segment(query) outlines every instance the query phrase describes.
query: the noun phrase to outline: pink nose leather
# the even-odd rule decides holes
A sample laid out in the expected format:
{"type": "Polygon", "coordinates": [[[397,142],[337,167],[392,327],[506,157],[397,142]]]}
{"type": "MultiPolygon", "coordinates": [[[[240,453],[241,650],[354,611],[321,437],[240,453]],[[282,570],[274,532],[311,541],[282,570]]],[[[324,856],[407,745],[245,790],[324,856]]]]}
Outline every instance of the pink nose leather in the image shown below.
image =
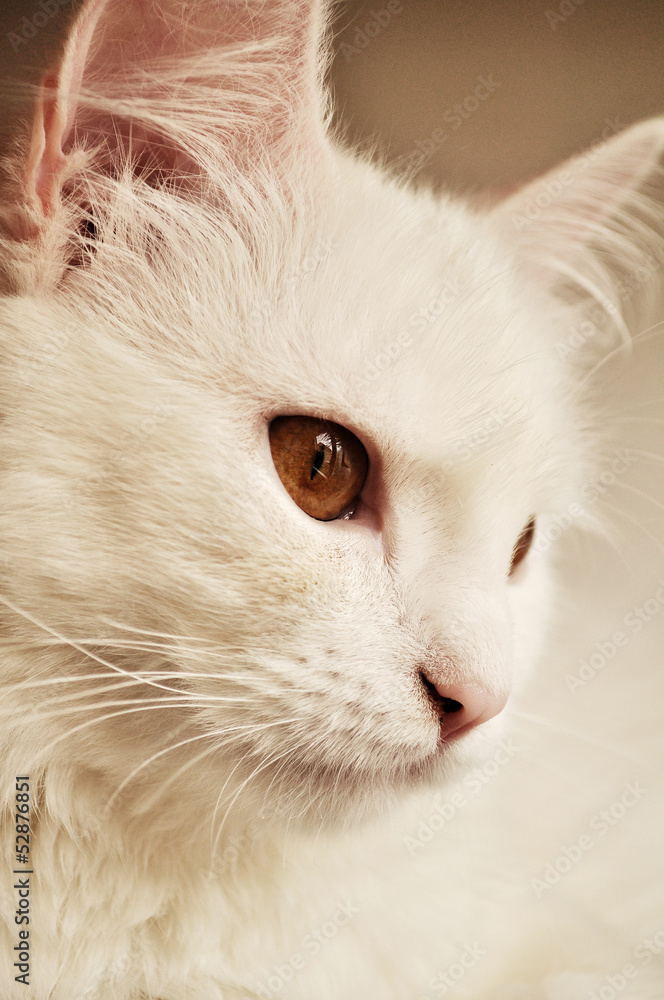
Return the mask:
{"type": "Polygon", "coordinates": [[[441,722],[441,733],[444,739],[459,736],[482,724],[500,713],[506,704],[509,695],[505,692],[497,694],[488,691],[480,685],[472,683],[459,685],[443,683],[434,684],[423,674],[424,682],[437,709],[441,722]]]}

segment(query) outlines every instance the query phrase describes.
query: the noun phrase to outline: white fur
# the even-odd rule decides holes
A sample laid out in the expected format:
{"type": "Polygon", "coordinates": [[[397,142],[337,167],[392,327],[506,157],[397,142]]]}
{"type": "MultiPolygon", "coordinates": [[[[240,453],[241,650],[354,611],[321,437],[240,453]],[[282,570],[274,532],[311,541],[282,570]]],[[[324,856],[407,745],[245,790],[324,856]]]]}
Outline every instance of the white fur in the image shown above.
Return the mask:
{"type": "MultiPolygon", "coordinates": [[[[630,685],[597,677],[575,701],[563,678],[649,591],[625,592],[598,539],[575,551],[572,532],[506,579],[513,544],[533,512],[543,534],[601,473],[624,437],[606,430],[604,366],[588,349],[563,358],[555,343],[586,315],[592,299],[621,302],[618,280],[660,246],[642,184],[652,176],[664,129],[657,121],[602,151],[599,164],[524,235],[512,226],[518,200],[485,212],[408,186],[353,158],[323,133],[324,96],[317,87],[318,10],[285,1],[221,6],[217,24],[208,4],[159,5],[168,37],[186,39],[174,52],[144,40],[118,61],[112,48],[134,17],[159,24],[155,11],[111,2],[103,13],[79,103],[81,119],[54,210],[43,218],[35,201],[4,203],[0,455],[2,757],[2,997],[24,997],[8,958],[16,941],[12,879],[14,775],[31,774],[34,808],[31,995],[39,1000],[237,1000],[266,995],[314,1000],[413,1000],[443,995],[437,983],[469,945],[484,952],[453,989],[458,1000],[583,1000],[626,963],[641,940],[661,929],[661,857],[644,839],[661,819],[660,678],[639,667],[653,653],[636,638],[625,653],[630,685]],[[316,522],[294,506],[271,464],[266,425],[273,415],[322,414],[360,434],[370,455],[369,497],[383,519],[383,531],[359,521],[316,522]],[[449,657],[451,679],[518,691],[514,708],[441,753],[417,672],[431,657],[449,657]],[[632,780],[649,789],[626,820],[540,900],[531,883],[632,780]],[[98,234],[88,263],[67,268],[79,223],[91,206],[98,234]],[[560,611],[551,556],[560,552],[571,609],[560,611]],[[227,23],[257,31],[258,41],[223,42],[227,23]],[[429,821],[443,799],[456,806],[442,831],[429,821]],[[475,793],[470,771],[479,765],[491,780],[475,793]],[[145,174],[146,150],[162,174],[145,174]]],[[[624,1000],[656,1000],[664,980],[661,954],[622,989],[624,1000]]],[[[22,182],[20,149],[5,171],[12,199],[22,182]]],[[[657,561],[644,548],[636,572],[649,586],[657,561]]],[[[623,311],[635,334],[645,322],[635,307],[623,311]]],[[[588,525],[608,511],[588,503],[588,525]]]]}

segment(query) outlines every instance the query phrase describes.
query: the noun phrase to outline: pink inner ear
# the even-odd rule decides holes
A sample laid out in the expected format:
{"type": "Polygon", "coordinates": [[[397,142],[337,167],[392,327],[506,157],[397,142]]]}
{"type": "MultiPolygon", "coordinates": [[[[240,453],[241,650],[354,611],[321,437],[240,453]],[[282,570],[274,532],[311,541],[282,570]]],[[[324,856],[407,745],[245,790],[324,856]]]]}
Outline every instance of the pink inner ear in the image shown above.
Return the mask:
{"type": "MultiPolygon", "coordinates": [[[[175,56],[186,60],[199,52],[220,54],[214,62],[203,60],[204,72],[200,79],[193,59],[183,94],[198,87],[211,107],[218,100],[218,135],[222,136],[225,163],[235,159],[237,171],[253,171],[257,150],[269,149],[271,165],[284,175],[300,166],[303,154],[309,164],[325,150],[323,103],[318,80],[318,40],[324,28],[319,0],[211,0],[207,3],[184,3],[180,0],[86,0],[73,23],[61,60],[44,75],[35,113],[31,144],[24,177],[27,197],[46,217],[58,206],[65,177],[74,172],[73,128],[83,123],[77,113],[83,81],[93,80],[96,89],[108,86],[108,93],[116,95],[125,90],[131,97],[153,99],[150,91],[160,60],[175,56]],[[239,59],[246,63],[246,73],[236,69],[239,59]],[[228,61],[221,57],[226,46],[230,52],[228,61]]],[[[197,166],[147,117],[109,113],[112,124],[101,114],[105,134],[130,147],[135,164],[158,162],[182,175],[197,166]]],[[[86,128],[98,130],[99,117],[90,116],[86,128]]],[[[200,98],[191,98],[194,115],[200,98]]],[[[157,88],[156,100],[163,100],[163,89],[157,88]]]]}
{"type": "Polygon", "coordinates": [[[26,185],[30,199],[39,201],[44,214],[49,214],[57,203],[61,179],[67,159],[63,148],[72,126],[92,36],[100,16],[108,0],[89,0],[75,24],[67,43],[60,64],[45,74],[42,80],[42,91],[36,104],[31,143],[26,172],[26,185]]]}

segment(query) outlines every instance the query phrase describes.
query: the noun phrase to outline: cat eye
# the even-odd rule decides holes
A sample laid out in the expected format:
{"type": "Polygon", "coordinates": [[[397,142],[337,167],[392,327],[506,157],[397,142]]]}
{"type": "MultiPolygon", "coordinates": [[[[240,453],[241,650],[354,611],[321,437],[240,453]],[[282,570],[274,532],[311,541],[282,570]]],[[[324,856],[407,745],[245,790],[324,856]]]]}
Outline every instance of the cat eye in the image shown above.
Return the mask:
{"type": "Polygon", "coordinates": [[[351,515],[365,481],[368,468],[368,458],[363,445],[354,434],[342,426],[331,421],[304,416],[285,416],[275,418],[268,427],[272,459],[281,481],[295,503],[312,518],[325,521],[351,515]]]}
{"type": "Polygon", "coordinates": [[[525,558],[532,544],[535,530],[535,519],[533,516],[527,524],[521,533],[517,541],[512,554],[509,576],[513,575],[518,567],[525,558]]]}

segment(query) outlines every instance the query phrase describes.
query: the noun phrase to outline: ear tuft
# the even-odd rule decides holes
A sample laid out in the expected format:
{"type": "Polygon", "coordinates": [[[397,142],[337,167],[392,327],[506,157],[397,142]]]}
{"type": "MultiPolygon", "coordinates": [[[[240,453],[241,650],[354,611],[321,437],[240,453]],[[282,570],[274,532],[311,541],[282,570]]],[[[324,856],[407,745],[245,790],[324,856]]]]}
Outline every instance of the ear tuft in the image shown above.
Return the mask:
{"type": "Polygon", "coordinates": [[[609,122],[599,143],[525,186],[498,204],[494,210],[495,216],[502,225],[516,233],[518,243],[530,252],[549,248],[568,253],[578,252],[597,239],[603,240],[610,231],[619,231],[627,219],[647,210],[647,201],[643,194],[650,182],[656,182],[662,177],[661,160],[664,153],[664,118],[654,118],[638,124],[611,138],[610,130],[616,126],[609,122]]]}
{"type": "Polygon", "coordinates": [[[628,334],[623,318],[632,291],[639,284],[639,296],[648,299],[648,282],[635,282],[635,274],[652,274],[664,264],[663,184],[664,118],[654,118],[637,124],[617,135],[610,136],[616,125],[609,122],[600,142],[507,197],[492,209],[493,218],[503,230],[512,234],[517,257],[546,284],[567,288],[567,301],[591,298],[608,314],[624,339],[628,334]]]}

